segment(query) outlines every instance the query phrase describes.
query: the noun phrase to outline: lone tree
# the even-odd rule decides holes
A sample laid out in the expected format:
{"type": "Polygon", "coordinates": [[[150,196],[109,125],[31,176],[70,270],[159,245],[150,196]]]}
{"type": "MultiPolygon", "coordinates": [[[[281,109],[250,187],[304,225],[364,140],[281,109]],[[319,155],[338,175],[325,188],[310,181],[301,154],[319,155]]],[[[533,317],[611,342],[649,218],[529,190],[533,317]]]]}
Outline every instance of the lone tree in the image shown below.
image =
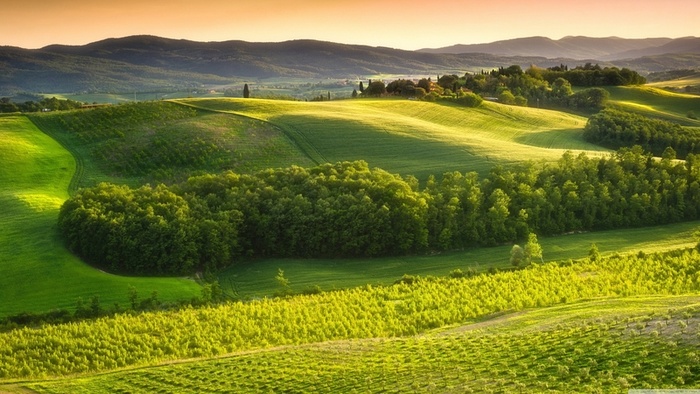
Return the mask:
{"type": "Polygon", "coordinates": [[[528,263],[532,261],[533,258],[539,258],[543,264],[543,259],[542,255],[543,251],[541,246],[538,241],[536,234],[530,233],[528,237],[528,241],[524,248],[525,259],[528,263]]]}
{"type": "Polygon", "coordinates": [[[364,93],[364,86],[362,81],[360,81],[359,84],[359,89],[360,93],[364,93]]]}
{"type": "Polygon", "coordinates": [[[601,257],[599,250],[596,244],[592,242],[590,249],[588,253],[588,256],[591,261],[599,261],[601,257]]]}
{"type": "Polygon", "coordinates": [[[289,279],[285,278],[284,271],[280,268],[278,268],[278,272],[275,279],[280,287],[280,290],[275,293],[276,295],[281,296],[286,296],[292,293],[289,283],[289,279]]]}
{"type": "Polygon", "coordinates": [[[245,98],[249,98],[250,96],[250,92],[247,82],[245,85],[244,83],[243,93],[243,97],[245,98]]]}
{"type": "Polygon", "coordinates": [[[523,248],[516,244],[512,247],[510,254],[511,254],[510,261],[510,262],[513,266],[518,267],[524,262],[525,258],[525,254],[523,248]]]}

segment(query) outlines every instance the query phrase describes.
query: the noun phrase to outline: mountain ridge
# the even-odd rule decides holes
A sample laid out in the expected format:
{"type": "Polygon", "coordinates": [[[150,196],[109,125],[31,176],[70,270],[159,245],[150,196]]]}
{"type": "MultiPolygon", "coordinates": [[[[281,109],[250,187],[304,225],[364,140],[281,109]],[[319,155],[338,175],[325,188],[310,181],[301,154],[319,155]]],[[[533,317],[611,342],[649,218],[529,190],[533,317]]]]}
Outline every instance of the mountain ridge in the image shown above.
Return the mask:
{"type": "Polygon", "coordinates": [[[694,37],[667,38],[663,37],[636,39],[629,39],[617,37],[601,37],[567,36],[557,40],[541,36],[534,36],[477,44],[460,44],[438,48],[427,48],[419,49],[418,52],[452,54],[481,52],[496,55],[558,57],[571,58],[576,60],[593,59],[604,61],[619,60],[671,53],[700,53],[700,38],[694,37]]]}
{"type": "Polygon", "coordinates": [[[630,67],[642,73],[692,67],[700,66],[700,49],[695,50],[700,38],[670,39],[641,39],[634,41],[616,38],[605,39],[575,36],[556,41],[543,37],[527,37],[512,41],[521,45],[520,53],[535,53],[541,42],[548,45],[550,57],[518,54],[498,55],[487,53],[435,53],[304,39],[279,42],[250,42],[238,40],[215,42],[202,42],[145,35],[111,38],[83,45],[51,45],[38,49],[26,49],[6,46],[0,48],[0,97],[12,96],[15,92],[124,92],[177,89],[216,85],[231,85],[256,79],[275,78],[324,79],[330,78],[356,80],[381,75],[430,76],[447,73],[460,74],[514,65],[548,67],[561,64],[574,66],[589,62],[607,66],[630,67]],[[609,42],[608,48],[629,51],[640,50],[642,42],[653,54],[623,61],[609,61],[591,56],[587,48],[597,42],[609,42]],[[553,56],[562,53],[569,53],[578,46],[577,57],[553,56]],[[665,51],[677,51],[677,56],[654,55],[665,51]]]}

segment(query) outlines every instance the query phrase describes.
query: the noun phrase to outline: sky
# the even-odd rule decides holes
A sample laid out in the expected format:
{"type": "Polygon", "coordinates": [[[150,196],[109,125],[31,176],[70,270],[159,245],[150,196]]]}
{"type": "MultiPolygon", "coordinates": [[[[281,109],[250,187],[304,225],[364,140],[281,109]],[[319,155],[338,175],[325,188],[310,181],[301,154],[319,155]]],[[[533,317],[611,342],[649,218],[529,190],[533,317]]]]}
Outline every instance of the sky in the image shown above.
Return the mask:
{"type": "Polygon", "coordinates": [[[441,47],[457,44],[475,44],[522,37],[541,36],[557,39],[571,35],[632,38],[700,36],[700,1],[694,0],[444,0],[297,0],[200,0],[53,0],[49,2],[27,1],[12,1],[0,7],[0,44],[34,49],[53,44],[81,45],[100,40],[142,34],[197,41],[217,41],[240,40],[256,42],[276,42],[297,39],[314,39],[349,44],[380,46],[410,50],[441,47]]]}

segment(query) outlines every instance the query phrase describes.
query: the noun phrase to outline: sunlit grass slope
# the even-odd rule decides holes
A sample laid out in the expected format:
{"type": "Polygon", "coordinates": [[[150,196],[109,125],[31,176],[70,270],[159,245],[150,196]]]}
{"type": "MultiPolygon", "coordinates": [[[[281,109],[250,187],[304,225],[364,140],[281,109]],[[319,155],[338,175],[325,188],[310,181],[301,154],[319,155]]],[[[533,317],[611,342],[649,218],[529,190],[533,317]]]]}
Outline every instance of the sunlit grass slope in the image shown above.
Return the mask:
{"type": "Polygon", "coordinates": [[[46,114],[33,114],[31,118],[43,131],[62,143],[78,160],[79,175],[70,188],[89,187],[103,181],[138,186],[145,183],[176,182],[195,174],[228,170],[245,173],[272,167],[284,167],[293,164],[305,166],[312,163],[299,152],[281,131],[267,123],[247,118],[208,111],[199,111],[179,105],[161,101],[117,105],[85,110],[55,112],[46,114]]]}
{"type": "Polygon", "coordinates": [[[301,150],[317,163],[361,159],[373,166],[404,175],[414,175],[421,179],[455,170],[463,172],[474,171],[485,173],[496,164],[503,164],[528,160],[556,160],[567,150],[601,153],[602,148],[584,142],[580,134],[586,122],[585,118],[556,111],[506,106],[486,102],[476,109],[445,104],[397,99],[363,99],[322,102],[302,102],[256,99],[191,99],[178,102],[202,108],[242,115],[270,122],[285,131],[301,150]]]}
{"type": "MultiPolygon", "coordinates": [[[[485,272],[492,268],[511,268],[509,260],[511,244],[494,247],[485,247],[432,255],[340,260],[336,259],[267,259],[234,266],[220,273],[219,280],[223,287],[229,290],[236,289],[242,298],[270,296],[282,289],[275,278],[281,268],[293,292],[309,291],[317,286],[323,290],[350,288],[368,284],[377,285],[390,285],[404,275],[431,275],[446,276],[454,270],[485,272]]],[[[700,227],[700,222],[695,221],[659,226],[583,233],[542,238],[538,239],[544,250],[544,262],[585,258],[594,242],[603,255],[615,253],[649,253],[691,247],[698,242],[692,234],[700,227]]]]}
{"type": "Polygon", "coordinates": [[[692,119],[687,116],[690,111],[694,112],[696,115],[700,115],[700,96],[694,95],[675,93],[658,88],[649,86],[636,86],[632,87],[609,87],[605,88],[610,92],[610,101],[613,106],[618,106],[625,110],[635,112],[643,115],[660,118],[678,123],[685,126],[700,126],[700,120],[692,119]]]}
{"type": "Polygon", "coordinates": [[[492,319],[406,338],[337,341],[241,353],[233,356],[126,371],[75,379],[43,382],[28,385],[34,390],[47,393],[176,392],[182,393],[215,392],[374,392],[395,393],[536,392],[587,392],[627,393],[630,388],[693,388],[699,385],[697,342],[700,328],[700,298],[696,296],[645,297],[596,300],[502,315],[492,319]]]}
{"type": "Polygon", "coordinates": [[[647,84],[647,86],[659,88],[671,88],[680,89],[684,88],[688,86],[700,86],[700,72],[695,72],[695,73],[683,77],[670,80],[664,81],[655,82],[647,84]]]}
{"type": "Polygon", "coordinates": [[[57,308],[71,308],[75,306],[77,298],[82,297],[86,302],[94,295],[99,295],[103,307],[108,307],[117,301],[126,306],[129,286],[135,286],[143,298],[149,297],[152,291],[157,291],[161,300],[188,299],[199,293],[199,286],[191,280],[182,279],[131,278],[108,275],[86,265],[67,251],[60,240],[56,226],[58,211],[64,200],[68,198],[68,186],[77,166],[73,157],[55,141],[35,127],[26,117],[20,116],[0,117],[0,156],[3,162],[0,171],[0,316],[28,311],[39,312],[57,308]]]}

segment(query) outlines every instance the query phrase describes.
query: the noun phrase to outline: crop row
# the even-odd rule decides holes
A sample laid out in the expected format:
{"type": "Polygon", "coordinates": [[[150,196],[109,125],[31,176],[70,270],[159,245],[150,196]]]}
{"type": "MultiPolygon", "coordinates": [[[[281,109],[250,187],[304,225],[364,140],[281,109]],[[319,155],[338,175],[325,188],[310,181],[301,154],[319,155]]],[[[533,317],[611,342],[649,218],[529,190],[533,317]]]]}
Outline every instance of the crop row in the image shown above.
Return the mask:
{"type": "Polygon", "coordinates": [[[120,367],[152,364],[156,362],[194,357],[207,357],[248,350],[342,339],[410,336],[431,329],[502,311],[551,305],[592,297],[662,294],[680,294],[699,291],[700,287],[700,254],[694,249],[643,256],[615,256],[599,261],[586,260],[561,264],[536,265],[524,270],[457,279],[426,279],[385,287],[365,287],[314,295],[233,303],[211,307],[132,315],[127,314],[95,320],[37,328],[23,328],[0,334],[0,378],[32,378],[109,370],[120,367]]]}
{"type": "Polygon", "coordinates": [[[630,388],[663,388],[696,387],[700,382],[700,353],[694,344],[698,341],[700,309],[687,308],[660,318],[649,315],[599,318],[572,322],[536,332],[502,333],[465,331],[457,334],[423,336],[390,340],[350,341],[258,352],[216,360],[122,372],[81,380],[36,384],[31,388],[51,393],[80,392],[177,392],[181,393],[212,392],[379,392],[392,393],[415,392],[496,392],[531,391],[566,392],[575,387],[577,392],[626,392],[630,388]]]}

